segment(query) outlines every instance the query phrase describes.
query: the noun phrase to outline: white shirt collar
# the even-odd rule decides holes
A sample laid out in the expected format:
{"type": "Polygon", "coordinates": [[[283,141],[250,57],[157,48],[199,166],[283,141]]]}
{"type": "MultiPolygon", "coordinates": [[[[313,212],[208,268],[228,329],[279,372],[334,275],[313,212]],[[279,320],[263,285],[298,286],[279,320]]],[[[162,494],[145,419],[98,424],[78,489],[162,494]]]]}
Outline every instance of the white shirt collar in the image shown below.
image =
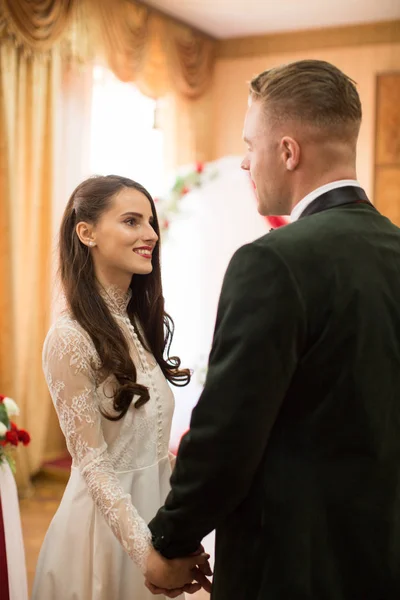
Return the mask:
{"type": "Polygon", "coordinates": [[[329,183],[318,188],[310,193],[297,203],[293,209],[290,215],[290,223],[298,220],[302,213],[310,203],[314,201],[318,197],[327,192],[335,189],[348,186],[361,187],[361,186],[357,180],[352,180],[340,180],[329,183]]]}

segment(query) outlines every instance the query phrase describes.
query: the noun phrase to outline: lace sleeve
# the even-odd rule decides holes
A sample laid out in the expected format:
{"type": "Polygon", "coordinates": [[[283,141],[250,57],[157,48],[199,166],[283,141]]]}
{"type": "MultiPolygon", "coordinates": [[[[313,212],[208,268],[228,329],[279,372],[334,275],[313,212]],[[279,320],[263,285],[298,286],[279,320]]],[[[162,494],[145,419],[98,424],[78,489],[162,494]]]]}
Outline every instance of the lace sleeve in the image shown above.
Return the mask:
{"type": "Polygon", "coordinates": [[[108,455],[107,446],[102,433],[101,417],[96,400],[96,386],[92,364],[96,356],[83,334],[72,326],[62,326],[51,330],[46,340],[43,355],[43,366],[48,385],[66,441],[68,449],[87,484],[91,497],[115,535],[131,558],[143,572],[151,545],[151,535],[147,526],[133,505],[129,494],[125,494],[115,473],[108,455]]]}

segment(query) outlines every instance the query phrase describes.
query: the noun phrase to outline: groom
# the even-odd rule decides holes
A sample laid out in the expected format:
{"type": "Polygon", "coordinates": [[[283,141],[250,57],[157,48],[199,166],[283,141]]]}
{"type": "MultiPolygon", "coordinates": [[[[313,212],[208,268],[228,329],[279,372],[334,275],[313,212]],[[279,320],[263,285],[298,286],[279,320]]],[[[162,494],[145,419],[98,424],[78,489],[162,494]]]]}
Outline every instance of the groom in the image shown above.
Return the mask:
{"type": "Polygon", "coordinates": [[[216,528],[216,558],[212,600],[398,600],[400,596],[400,230],[373,207],[356,179],[356,145],[361,119],[361,104],[353,81],[330,63],[308,59],[266,71],[252,81],[244,131],[247,152],[241,167],[249,172],[257,190],[259,212],[263,215],[291,215],[291,223],[239,249],[231,260],[223,284],[205,388],[193,413],[190,429],[180,444],[170,495],[151,523],[154,549],[147,563],[147,585],[154,592],[167,587],[172,598],[193,577],[188,570],[177,578],[174,557],[184,557],[198,551],[202,538],[216,528]]]}

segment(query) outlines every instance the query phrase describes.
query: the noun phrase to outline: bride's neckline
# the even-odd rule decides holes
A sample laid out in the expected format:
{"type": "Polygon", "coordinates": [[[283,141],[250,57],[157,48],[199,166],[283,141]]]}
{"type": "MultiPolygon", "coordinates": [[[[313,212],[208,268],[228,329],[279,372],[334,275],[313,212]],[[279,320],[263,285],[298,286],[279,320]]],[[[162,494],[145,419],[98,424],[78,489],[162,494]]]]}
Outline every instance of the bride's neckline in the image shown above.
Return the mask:
{"type": "MultiPolygon", "coordinates": [[[[122,291],[116,284],[105,288],[99,284],[99,293],[107,305],[111,313],[115,316],[127,317],[127,307],[132,295],[132,291],[130,287],[127,292],[122,291]]],[[[147,369],[141,368],[141,371],[145,373],[153,373],[158,365],[153,356],[148,350],[143,348],[142,351],[145,355],[145,359],[147,363],[148,367],[147,369]]],[[[135,345],[141,345],[141,343],[137,337],[137,334],[134,334],[134,339],[136,339],[135,345]]],[[[138,360],[143,360],[140,356],[138,360]]]]}
{"type": "Polygon", "coordinates": [[[99,285],[99,292],[101,296],[107,305],[111,313],[121,316],[126,316],[128,304],[132,296],[132,290],[129,288],[127,292],[123,291],[117,285],[113,285],[106,287],[99,285]]]}

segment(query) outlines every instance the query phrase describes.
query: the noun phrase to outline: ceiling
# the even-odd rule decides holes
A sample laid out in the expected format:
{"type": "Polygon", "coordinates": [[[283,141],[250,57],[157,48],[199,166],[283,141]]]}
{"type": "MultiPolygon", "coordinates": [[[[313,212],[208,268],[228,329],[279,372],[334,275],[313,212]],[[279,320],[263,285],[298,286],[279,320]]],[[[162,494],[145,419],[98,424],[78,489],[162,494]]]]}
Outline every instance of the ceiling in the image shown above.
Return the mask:
{"type": "Polygon", "coordinates": [[[191,25],[217,38],[227,38],[313,28],[356,24],[400,19],[400,0],[236,0],[145,0],[144,3],[191,25]]]}

